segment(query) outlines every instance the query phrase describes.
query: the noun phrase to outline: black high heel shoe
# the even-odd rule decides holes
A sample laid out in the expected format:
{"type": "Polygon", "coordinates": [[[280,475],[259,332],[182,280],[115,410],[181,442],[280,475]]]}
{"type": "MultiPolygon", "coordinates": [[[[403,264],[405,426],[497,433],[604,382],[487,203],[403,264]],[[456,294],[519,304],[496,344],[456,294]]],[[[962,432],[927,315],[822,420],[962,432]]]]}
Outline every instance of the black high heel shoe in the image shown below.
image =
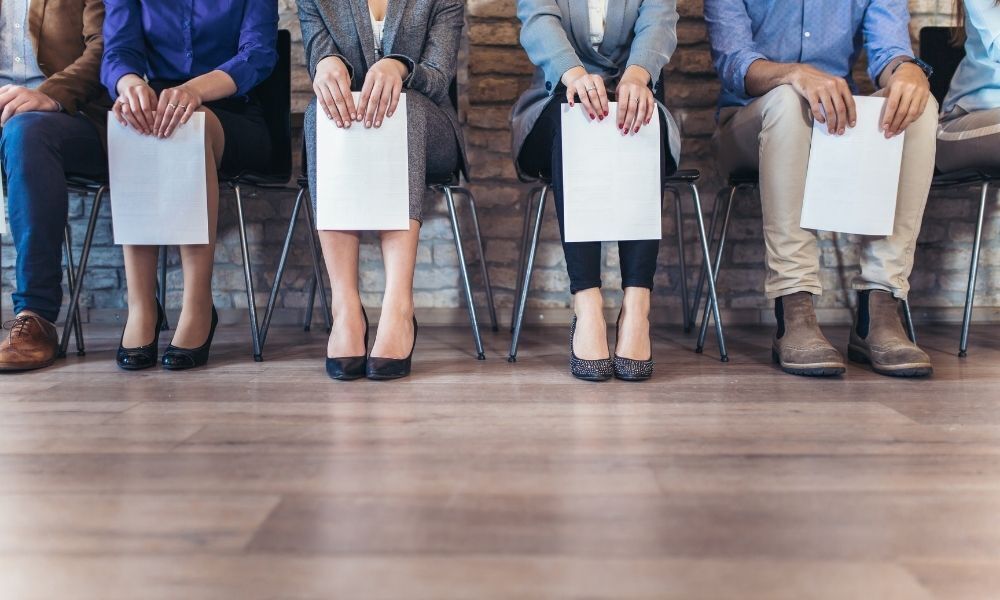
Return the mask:
{"type": "MultiPolygon", "coordinates": [[[[638,360],[626,358],[618,356],[616,351],[613,360],[614,376],[618,379],[626,381],[642,381],[647,380],[651,377],[654,367],[654,363],[651,355],[649,360],[638,360]]],[[[617,332],[620,327],[622,312],[621,310],[616,321],[616,349],[617,351],[617,332]]]]}
{"type": "Polygon", "coordinates": [[[389,380],[402,378],[410,375],[412,358],[416,343],[418,327],[417,320],[413,316],[414,336],[413,344],[409,356],[403,359],[395,359],[375,357],[369,357],[367,361],[366,370],[366,375],[368,379],[375,380],[389,380]]]}
{"type": "Polygon", "coordinates": [[[582,380],[596,382],[605,381],[611,379],[614,374],[614,369],[610,358],[591,360],[580,359],[575,354],[573,343],[578,318],[574,316],[572,321],[570,335],[570,348],[571,352],[570,361],[570,366],[571,374],[575,377],[582,380]]]}
{"type": "MultiPolygon", "coordinates": [[[[131,348],[125,348],[120,341],[116,356],[116,362],[118,367],[125,370],[140,370],[152,367],[156,364],[159,338],[165,318],[164,311],[158,300],[157,302],[157,322],[153,341],[147,345],[131,348]]],[[[123,331],[122,340],[124,335],[123,331]]]]}
{"type": "Polygon", "coordinates": [[[181,348],[170,344],[162,357],[162,365],[165,370],[185,370],[207,365],[211,345],[218,322],[218,314],[213,304],[211,327],[207,340],[202,346],[192,349],[181,348]]]}
{"type": "Polygon", "coordinates": [[[366,376],[368,346],[369,338],[369,322],[363,306],[362,311],[365,322],[365,330],[364,337],[365,351],[364,355],[348,357],[326,358],[326,372],[331,379],[343,381],[349,381],[359,379],[366,376]]]}

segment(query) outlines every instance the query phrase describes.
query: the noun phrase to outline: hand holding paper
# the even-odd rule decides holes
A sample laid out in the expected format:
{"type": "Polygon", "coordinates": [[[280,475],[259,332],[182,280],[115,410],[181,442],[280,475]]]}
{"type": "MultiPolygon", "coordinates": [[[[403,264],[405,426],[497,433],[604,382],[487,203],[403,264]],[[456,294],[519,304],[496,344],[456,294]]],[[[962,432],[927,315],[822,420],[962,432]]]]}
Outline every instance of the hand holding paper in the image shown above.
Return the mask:
{"type": "Polygon", "coordinates": [[[866,235],[886,236],[892,234],[905,134],[886,139],[880,129],[880,118],[885,100],[877,97],[854,97],[857,113],[857,126],[845,130],[843,135],[833,135],[818,121],[814,123],[800,226],[803,228],[866,235]]]}

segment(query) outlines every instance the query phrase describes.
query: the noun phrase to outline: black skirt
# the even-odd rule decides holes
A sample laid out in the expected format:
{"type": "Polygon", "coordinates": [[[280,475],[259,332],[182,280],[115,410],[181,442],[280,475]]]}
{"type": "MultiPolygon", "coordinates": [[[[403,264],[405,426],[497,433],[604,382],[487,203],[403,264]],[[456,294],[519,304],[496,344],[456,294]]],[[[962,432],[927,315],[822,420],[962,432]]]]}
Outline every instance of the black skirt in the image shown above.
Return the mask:
{"type": "MultiPolygon", "coordinates": [[[[248,96],[227,98],[204,103],[204,108],[211,110],[220,121],[225,137],[225,143],[220,172],[227,177],[234,177],[248,171],[267,171],[271,157],[271,141],[262,106],[252,92],[248,96]]],[[[185,82],[153,80],[150,85],[158,95],[166,89],[180,85],[185,82]]]]}

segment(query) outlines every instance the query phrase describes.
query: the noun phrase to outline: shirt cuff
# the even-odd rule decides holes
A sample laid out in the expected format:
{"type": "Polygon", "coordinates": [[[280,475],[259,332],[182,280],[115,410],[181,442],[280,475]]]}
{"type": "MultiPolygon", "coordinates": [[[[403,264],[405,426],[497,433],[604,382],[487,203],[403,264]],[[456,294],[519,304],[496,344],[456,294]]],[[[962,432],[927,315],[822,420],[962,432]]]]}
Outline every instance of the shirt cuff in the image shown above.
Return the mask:
{"type": "Polygon", "coordinates": [[[877,88],[881,88],[879,80],[885,69],[895,60],[901,57],[914,58],[912,51],[906,49],[900,48],[898,49],[890,49],[883,54],[881,58],[876,61],[871,62],[869,66],[869,76],[877,88]]]}
{"type": "Polygon", "coordinates": [[[574,52],[569,52],[564,55],[556,57],[550,62],[549,68],[545,71],[546,79],[546,89],[550,96],[553,95],[561,82],[562,76],[571,69],[577,67],[583,67],[582,63],[574,52]]]}
{"type": "Polygon", "coordinates": [[[733,91],[744,98],[749,96],[746,90],[746,77],[752,63],[758,60],[767,60],[766,56],[760,53],[753,51],[746,51],[741,53],[731,61],[732,69],[728,74],[728,83],[733,91]]]}
{"type": "Polygon", "coordinates": [[[405,55],[395,54],[391,54],[384,57],[396,60],[404,64],[408,68],[408,73],[403,82],[404,86],[408,88],[416,69],[416,65],[415,61],[405,55]]]}
{"type": "Polygon", "coordinates": [[[135,75],[142,78],[141,72],[138,70],[126,65],[116,65],[108,68],[105,78],[107,88],[112,100],[117,100],[119,96],[117,89],[118,82],[124,77],[128,75],[135,75]]]}
{"type": "Polygon", "coordinates": [[[237,88],[237,90],[234,96],[246,96],[252,89],[255,85],[255,79],[257,75],[257,69],[251,65],[244,59],[239,56],[229,61],[217,68],[231,77],[237,88]]]}

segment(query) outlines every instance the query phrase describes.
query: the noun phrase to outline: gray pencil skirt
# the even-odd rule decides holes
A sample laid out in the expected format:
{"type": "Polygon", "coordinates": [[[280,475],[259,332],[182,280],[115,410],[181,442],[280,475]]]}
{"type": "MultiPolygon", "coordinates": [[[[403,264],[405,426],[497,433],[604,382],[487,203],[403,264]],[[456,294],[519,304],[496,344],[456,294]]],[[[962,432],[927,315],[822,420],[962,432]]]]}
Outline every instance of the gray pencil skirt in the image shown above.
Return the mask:
{"type": "MultiPolygon", "coordinates": [[[[425,96],[412,90],[405,90],[407,101],[410,188],[409,211],[410,218],[422,222],[425,201],[429,193],[426,184],[427,178],[445,176],[455,171],[459,163],[459,146],[452,126],[443,110],[425,96]]],[[[317,111],[315,98],[306,109],[304,125],[310,189],[316,190],[316,127],[317,111]]],[[[315,194],[311,194],[315,211],[315,194]]]]}

